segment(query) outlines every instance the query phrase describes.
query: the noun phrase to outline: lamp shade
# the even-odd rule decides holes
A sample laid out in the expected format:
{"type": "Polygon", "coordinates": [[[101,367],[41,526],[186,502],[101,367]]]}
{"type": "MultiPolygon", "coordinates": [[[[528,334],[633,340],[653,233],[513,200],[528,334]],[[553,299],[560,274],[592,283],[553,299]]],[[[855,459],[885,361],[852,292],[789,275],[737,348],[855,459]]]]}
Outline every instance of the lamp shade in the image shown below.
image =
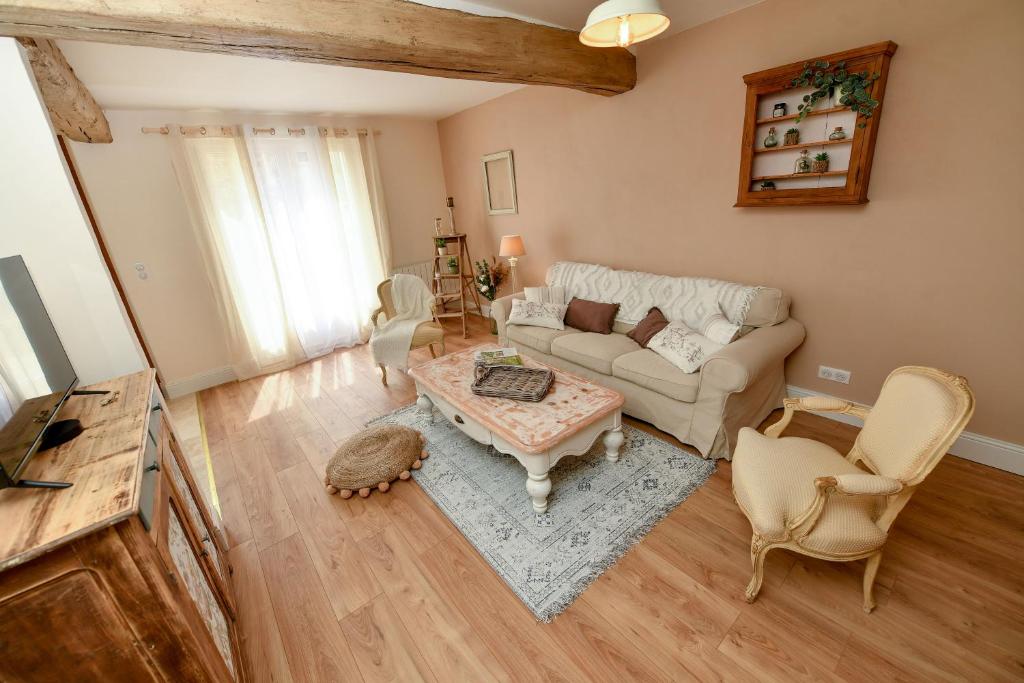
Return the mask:
{"type": "Polygon", "coordinates": [[[518,257],[526,254],[524,244],[520,235],[507,235],[502,237],[499,249],[499,256],[504,257],[518,257]]]}
{"type": "Polygon", "coordinates": [[[608,0],[597,6],[590,14],[586,24],[578,39],[585,45],[597,47],[626,47],[632,44],[655,37],[669,27],[670,21],[657,0],[608,0]]]}

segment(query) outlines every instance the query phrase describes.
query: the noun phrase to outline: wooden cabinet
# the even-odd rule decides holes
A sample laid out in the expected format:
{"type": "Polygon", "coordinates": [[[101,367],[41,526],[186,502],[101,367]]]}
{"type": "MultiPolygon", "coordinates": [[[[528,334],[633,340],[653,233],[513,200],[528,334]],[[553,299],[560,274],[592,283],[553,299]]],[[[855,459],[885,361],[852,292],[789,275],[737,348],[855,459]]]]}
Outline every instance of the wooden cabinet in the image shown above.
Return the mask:
{"type": "Polygon", "coordinates": [[[35,457],[25,476],[73,482],[66,490],[0,490],[0,516],[8,527],[0,541],[0,678],[5,681],[244,681],[235,625],[236,615],[224,538],[200,495],[180,449],[156,399],[153,372],[144,372],[90,387],[117,391],[118,400],[103,407],[101,397],[74,397],[61,416],[80,418],[87,431],[70,443],[35,457]]]}

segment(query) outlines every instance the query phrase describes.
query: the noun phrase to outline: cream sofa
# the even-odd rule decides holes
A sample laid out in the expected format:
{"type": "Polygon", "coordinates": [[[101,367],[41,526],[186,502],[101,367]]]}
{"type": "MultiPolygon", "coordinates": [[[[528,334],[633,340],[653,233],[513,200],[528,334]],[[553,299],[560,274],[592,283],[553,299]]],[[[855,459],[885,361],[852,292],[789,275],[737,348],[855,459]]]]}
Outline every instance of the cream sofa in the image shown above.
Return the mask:
{"type": "Polygon", "coordinates": [[[781,407],[785,393],[784,360],[804,339],[804,325],[789,317],[790,298],[777,288],[761,288],[751,301],[745,324],[753,329],[709,358],[698,373],[685,373],[650,349],[643,349],[625,334],[634,326],[616,320],[612,334],[606,335],[567,328],[563,331],[507,324],[512,298],[523,298],[522,293],[494,300],[491,310],[498,327],[499,344],[515,347],[532,358],[620,391],[625,397],[624,413],[650,423],[695,448],[705,457],[730,459],[739,429],[746,426],[756,427],[774,408],[781,407]]]}

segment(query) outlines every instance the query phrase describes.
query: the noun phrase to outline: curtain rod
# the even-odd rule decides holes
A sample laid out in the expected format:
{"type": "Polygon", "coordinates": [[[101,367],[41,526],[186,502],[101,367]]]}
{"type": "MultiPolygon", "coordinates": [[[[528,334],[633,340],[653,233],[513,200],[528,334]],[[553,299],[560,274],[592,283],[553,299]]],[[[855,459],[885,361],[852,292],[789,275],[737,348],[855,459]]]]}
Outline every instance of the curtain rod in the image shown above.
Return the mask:
{"type": "MultiPolygon", "coordinates": [[[[206,136],[208,130],[212,133],[218,129],[223,131],[232,127],[229,126],[180,126],[182,134],[197,134],[201,136],[206,136]]],[[[325,136],[332,132],[337,136],[346,136],[350,134],[349,129],[345,128],[317,127],[320,135],[325,136]]],[[[165,125],[157,127],[141,127],[141,133],[146,134],[169,135],[170,127],[165,125]]],[[[254,135],[276,135],[277,131],[276,127],[256,128],[252,129],[254,135]]],[[[290,136],[299,137],[306,135],[306,128],[298,128],[288,127],[287,131],[290,136]]],[[[354,130],[357,135],[369,135],[369,130],[365,128],[359,128],[354,130]]],[[[382,135],[382,131],[374,129],[372,133],[376,136],[382,135]]]]}

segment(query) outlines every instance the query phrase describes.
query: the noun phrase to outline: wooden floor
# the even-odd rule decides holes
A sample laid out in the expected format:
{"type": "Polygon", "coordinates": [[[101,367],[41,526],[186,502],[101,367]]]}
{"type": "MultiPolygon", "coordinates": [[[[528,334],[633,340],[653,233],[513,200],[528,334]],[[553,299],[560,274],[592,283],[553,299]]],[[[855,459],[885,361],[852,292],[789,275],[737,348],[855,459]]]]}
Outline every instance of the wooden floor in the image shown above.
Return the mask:
{"type": "MultiPolygon", "coordinates": [[[[549,625],[540,624],[415,483],[398,483],[389,494],[347,500],[325,494],[321,474],[334,445],[370,419],[414,401],[413,383],[399,373],[391,373],[391,387],[383,388],[364,347],[340,352],[280,374],[207,390],[201,398],[220,504],[230,545],[244,645],[252,681],[435,681],[928,680],[1002,681],[1024,679],[1024,479],[953,457],[944,459],[899,518],[887,547],[876,590],[879,606],[871,616],[860,611],[862,563],[834,564],[776,551],[769,555],[764,590],[754,605],[742,598],[749,575],[749,526],[731,498],[729,464],[721,461],[714,475],[549,625]]],[[[853,427],[800,414],[788,433],[819,438],[841,449],[853,442],[853,427]]],[[[449,350],[491,339],[480,322],[467,342],[450,333],[449,350]]]]}

